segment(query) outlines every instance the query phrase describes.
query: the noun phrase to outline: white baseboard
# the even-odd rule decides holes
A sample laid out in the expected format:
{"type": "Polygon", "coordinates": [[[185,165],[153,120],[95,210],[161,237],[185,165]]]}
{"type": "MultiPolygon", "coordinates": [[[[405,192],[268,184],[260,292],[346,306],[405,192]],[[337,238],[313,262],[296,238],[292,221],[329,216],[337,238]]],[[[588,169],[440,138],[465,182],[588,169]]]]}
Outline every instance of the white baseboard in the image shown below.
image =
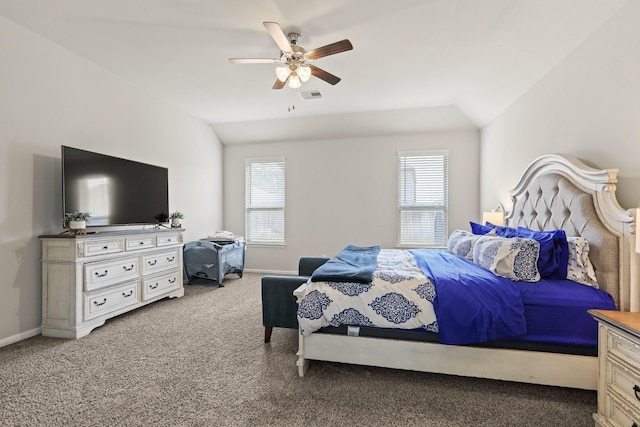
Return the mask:
{"type": "Polygon", "coordinates": [[[41,327],[39,327],[34,329],[27,331],[5,338],[0,339],[0,348],[28,338],[41,334],[41,327]]]}
{"type": "Polygon", "coordinates": [[[244,272],[253,273],[257,273],[267,275],[278,275],[295,276],[299,275],[297,271],[275,270],[268,270],[248,269],[244,269],[244,272]]]}

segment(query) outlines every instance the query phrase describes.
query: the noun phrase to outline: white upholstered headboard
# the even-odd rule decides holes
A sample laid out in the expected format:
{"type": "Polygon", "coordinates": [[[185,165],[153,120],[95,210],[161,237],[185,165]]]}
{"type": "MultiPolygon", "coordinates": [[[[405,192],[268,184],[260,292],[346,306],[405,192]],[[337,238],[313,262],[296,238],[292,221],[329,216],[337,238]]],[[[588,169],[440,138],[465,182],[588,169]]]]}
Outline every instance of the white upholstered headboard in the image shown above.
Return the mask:
{"type": "Polygon", "coordinates": [[[621,310],[640,311],[640,290],[638,264],[638,256],[635,252],[635,242],[631,235],[635,235],[635,210],[625,210],[620,207],[615,196],[618,169],[595,169],[574,158],[559,154],[550,154],[539,157],[527,167],[516,186],[510,193],[513,206],[506,218],[507,225],[514,227],[521,226],[536,230],[564,229],[568,236],[584,236],[590,244],[590,258],[596,269],[596,274],[600,288],[610,293],[621,310]]]}

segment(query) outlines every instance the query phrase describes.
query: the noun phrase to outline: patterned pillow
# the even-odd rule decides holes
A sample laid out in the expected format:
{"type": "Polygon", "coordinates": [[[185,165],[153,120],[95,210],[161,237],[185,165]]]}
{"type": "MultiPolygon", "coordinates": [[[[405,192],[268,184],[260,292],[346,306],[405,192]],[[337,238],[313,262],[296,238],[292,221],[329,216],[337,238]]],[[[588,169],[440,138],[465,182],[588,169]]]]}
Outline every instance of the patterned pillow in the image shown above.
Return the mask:
{"type": "Polygon", "coordinates": [[[485,235],[480,237],[475,245],[473,255],[473,262],[487,269],[496,275],[518,281],[536,282],[540,280],[540,274],[537,267],[540,245],[536,240],[524,238],[508,238],[497,236],[485,235]]]}
{"type": "Polygon", "coordinates": [[[515,228],[503,226],[497,226],[488,222],[484,225],[470,222],[471,229],[474,234],[495,234],[499,236],[511,238],[516,237],[534,239],[539,242],[540,246],[538,261],[538,267],[541,277],[547,277],[557,279],[562,279],[566,278],[566,266],[568,262],[568,245],[566,239],[566,235],[564,230],[537,231],[521,227],[515,228]]]}
{"type": "Polygon", "coordinates": [[[481,237],[470,232],[462,230],[454,230],[451,234],[448,243],[447,250],[452,254],[472,260],[473,258],[473,249],[477,240],[481,237]]]}
{"type": "Polygon", "coordinates": [[[596,280],[595,270],[589,258],[589,244],[585,237],[567,237],[569,249],[569,258],[567,270],[567,279],[589,286],[596,288],[598,288],[597,278],[596,280]]]}

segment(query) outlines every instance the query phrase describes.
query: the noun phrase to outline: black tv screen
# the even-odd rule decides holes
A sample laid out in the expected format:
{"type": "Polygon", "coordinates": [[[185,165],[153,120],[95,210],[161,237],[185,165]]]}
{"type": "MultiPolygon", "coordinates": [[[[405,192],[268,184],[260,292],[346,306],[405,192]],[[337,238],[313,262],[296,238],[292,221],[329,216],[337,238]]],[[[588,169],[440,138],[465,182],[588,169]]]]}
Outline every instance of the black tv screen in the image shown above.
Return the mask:
{"type": "Polygon", "coordinates": [[[129,225],[138,224],[158,224],[158,214],[168,214],[168,168],[161,167],[65,146],[62,146],[62,175],[63,213],[80,212],[90,212],[91,216],[87,226],[129,225]]]}

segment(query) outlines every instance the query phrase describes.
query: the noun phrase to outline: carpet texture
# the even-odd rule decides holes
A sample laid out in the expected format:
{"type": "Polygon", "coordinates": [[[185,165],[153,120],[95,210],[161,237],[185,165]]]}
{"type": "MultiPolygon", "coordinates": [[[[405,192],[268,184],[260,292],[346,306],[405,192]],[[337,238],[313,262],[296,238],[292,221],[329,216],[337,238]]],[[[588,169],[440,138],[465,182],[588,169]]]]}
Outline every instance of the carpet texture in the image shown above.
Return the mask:
{"type": "Polygon", "coordinates": [[[296,366],[297,330],[275,329],[270,344],[263,344],[260,291],[260,275],[247,273],[243,278],[227,277],[223,288],[204,284],[187,285],[185,297],[178,299],[165,299],[110,320],[87,336],[76,341],[37,336],[0,349],[0,425],[7,426],[436,426],[594,426],[591,416],[596,409],[596,392],[588,391],[313,361],[306,376],[299,379],[296,366]]]}

